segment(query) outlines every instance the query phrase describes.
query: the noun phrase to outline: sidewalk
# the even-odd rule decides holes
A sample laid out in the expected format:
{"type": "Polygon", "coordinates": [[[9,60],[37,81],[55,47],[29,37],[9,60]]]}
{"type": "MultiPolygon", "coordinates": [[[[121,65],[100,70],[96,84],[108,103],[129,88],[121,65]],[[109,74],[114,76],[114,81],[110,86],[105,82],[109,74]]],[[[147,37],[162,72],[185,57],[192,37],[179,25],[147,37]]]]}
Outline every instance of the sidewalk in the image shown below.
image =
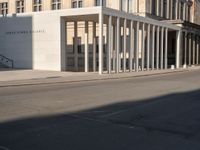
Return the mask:
{"type": "Polygon", "coordinates": [[[87,81],[105,80],[114,79],[130,78],[135,77],[148,76],[166,74],[172,73],[185,72],[196,69],[200,69],[199,67],[195,67],[193,68],[186,69],[170,70],[172,69],[166,70],[158,70],[150,71],[136,72],[128,73],[130,72],[125,73],[113,74],[106,74],[100,75],[97,73],[86,73],[66,72],[46,71],[26,70],[12,70],[0,71],[0,87],[19,86],[32,85],[45,84],[66,83],[80,82],[87,81]]]}

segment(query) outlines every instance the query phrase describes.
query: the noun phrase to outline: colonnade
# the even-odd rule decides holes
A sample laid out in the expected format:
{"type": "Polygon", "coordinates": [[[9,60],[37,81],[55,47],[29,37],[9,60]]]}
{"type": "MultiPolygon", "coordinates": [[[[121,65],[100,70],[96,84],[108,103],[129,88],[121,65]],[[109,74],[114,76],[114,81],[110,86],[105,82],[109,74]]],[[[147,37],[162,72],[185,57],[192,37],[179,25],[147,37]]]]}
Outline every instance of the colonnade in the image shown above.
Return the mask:
{"type": "Polygon", "coordinates": [[[199,48],[200,44],[200,35],[196,33],[187,31],[184,31],[183,34],[184,36],[183,37],[184,45],[183,43],[184,48],[182,49],[184,49],[183,54],[183,64],[189,66],[195,65],[199,65],[200,63],[200,46],[199,48]]]}
{"type": "MultiPolygon", "coordinates": [[[[114,73],[138,71],[144,71],[164,69],[168,69],[168,35],[169,29],[178,33],[181,31],[176,31],[169,28],[165,26],[149,23],[141,21],[124,18],[110,15],[106,15],[100,14],[98,22],[90,22],[92,25],[92,30],[88,30],[88,21],[85,21],[84,38],[84,72],[94,71],[93,72],[99,71],[99,74],[107,73],[109,74],[114,73]],[[89,35],[92,35],[92,39],[92,43],[89,43],[89,35]],[[92,34],[88,32],[90,31],[94,32],[92,34]]],[[[74,42],[75,46],[74,59],[75,68],[78,68],[77,47],[77,29],[74,29],[74,42]]],[[[77,22],[74,23],[74,28],[77,28],[77,22]]],[[[178,47],[181,46],[177,44],[177,49],[181,49],[178,47]]],[[[178,67],[179,64],[174,64],[178,67]]]]}

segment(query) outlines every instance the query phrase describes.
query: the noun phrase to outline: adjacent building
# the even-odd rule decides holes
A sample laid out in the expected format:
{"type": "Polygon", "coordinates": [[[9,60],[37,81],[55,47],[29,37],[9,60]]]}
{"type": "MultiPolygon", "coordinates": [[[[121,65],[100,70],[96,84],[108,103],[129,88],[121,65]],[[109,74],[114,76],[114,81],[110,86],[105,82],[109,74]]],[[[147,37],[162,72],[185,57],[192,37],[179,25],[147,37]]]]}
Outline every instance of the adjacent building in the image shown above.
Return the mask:
{"type": "Polygon", "coordinates": [[[200,0],[0,0],[0,44],[0,63],[10,66],[12,63],[15,68],[24,68],[40,70],[73,71],[86,72],[113,73],[139,71],[146,71],[164,69],[196,66],[200,64],[199,46],[200,42],[200,0]]]}

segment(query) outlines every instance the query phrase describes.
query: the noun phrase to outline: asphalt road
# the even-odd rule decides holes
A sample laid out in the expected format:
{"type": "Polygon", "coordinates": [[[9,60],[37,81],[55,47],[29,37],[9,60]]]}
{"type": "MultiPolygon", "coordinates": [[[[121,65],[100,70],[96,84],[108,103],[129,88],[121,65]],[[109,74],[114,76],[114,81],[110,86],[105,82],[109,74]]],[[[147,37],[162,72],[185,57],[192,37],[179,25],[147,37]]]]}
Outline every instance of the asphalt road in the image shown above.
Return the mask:
{"type": "Polygon", "coordinates": [[[128,79],[67,84],[37,85],[31,86],[9,87],[0,88],[0,150],[200,150],[200,71],[196,70],[188,72],[128,79]]]}

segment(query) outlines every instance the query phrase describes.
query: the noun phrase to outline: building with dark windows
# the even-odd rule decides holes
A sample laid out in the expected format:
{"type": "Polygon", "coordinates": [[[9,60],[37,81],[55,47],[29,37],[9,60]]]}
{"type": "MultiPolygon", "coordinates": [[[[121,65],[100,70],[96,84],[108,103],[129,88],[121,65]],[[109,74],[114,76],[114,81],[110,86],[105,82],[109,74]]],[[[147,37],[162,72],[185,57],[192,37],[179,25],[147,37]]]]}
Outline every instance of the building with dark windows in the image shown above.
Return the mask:
{"type": "Polygon", "coordinates": [[[82,72],[99,72],[99,74],[107,73],[132,72],[168,69],[173,68],[181,68],[194,67],[200,65],[200,50],[199,46],[200,42],[200,0],[0,0],[0,59],[0,63],[9,66],[13,63],[14,68],[24,68],[42,70],[69,71],[82,72]]]}

